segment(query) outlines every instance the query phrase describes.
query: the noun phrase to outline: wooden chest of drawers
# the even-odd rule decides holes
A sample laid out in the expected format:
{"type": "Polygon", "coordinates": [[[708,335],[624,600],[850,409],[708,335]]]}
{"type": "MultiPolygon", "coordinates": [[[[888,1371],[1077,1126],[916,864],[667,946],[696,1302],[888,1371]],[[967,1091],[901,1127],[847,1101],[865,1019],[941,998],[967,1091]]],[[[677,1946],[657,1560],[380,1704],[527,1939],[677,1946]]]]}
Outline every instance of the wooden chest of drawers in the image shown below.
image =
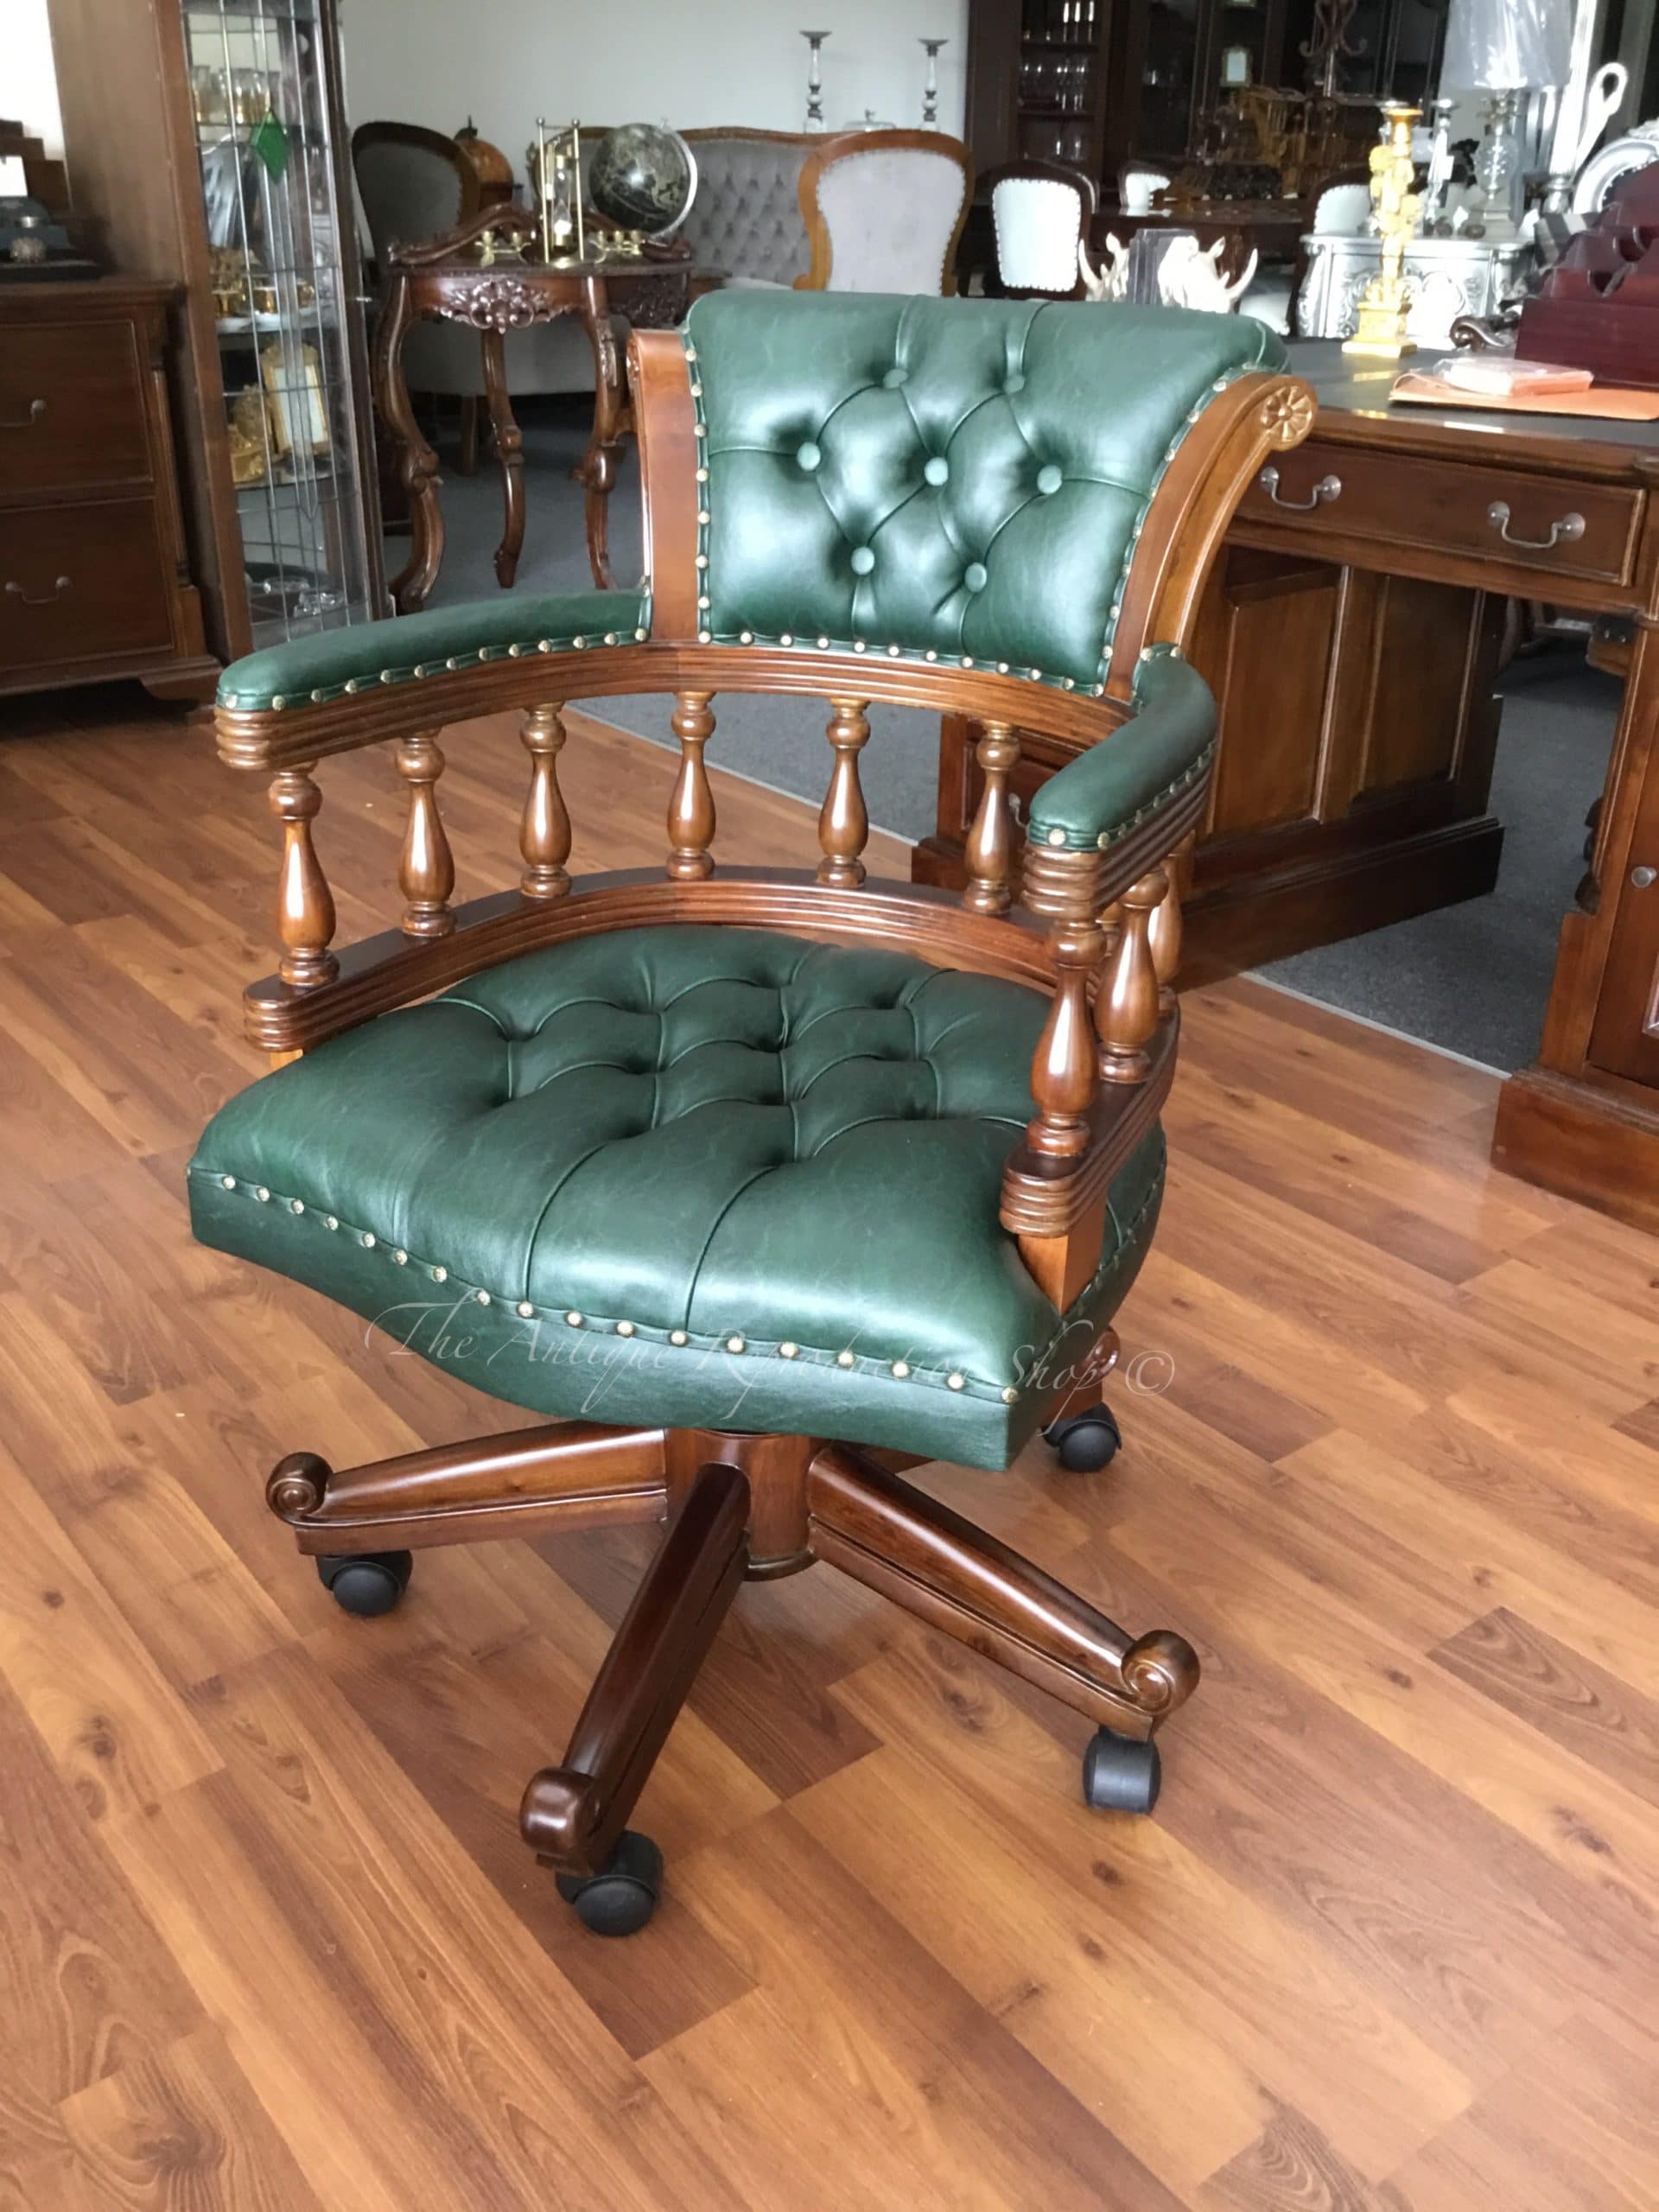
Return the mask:
{"type": "Polygon", "coordinates": [[[159,696],[209,697],[219,665],[205,651],[199,596],[190,578],[176,485],[164,362],[168,286],[113,277],[88,283],[11,284],[0,289],[0,693],[33,690],[111,677],[137,677],[159,696]]]}

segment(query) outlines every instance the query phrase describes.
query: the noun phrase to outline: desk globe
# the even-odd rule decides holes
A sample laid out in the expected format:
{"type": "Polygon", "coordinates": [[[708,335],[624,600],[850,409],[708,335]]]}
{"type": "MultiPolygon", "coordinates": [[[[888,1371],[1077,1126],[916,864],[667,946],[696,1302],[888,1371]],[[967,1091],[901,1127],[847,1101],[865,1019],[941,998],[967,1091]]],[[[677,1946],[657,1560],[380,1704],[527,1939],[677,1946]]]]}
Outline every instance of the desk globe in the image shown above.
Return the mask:
{"type": "Polygon", "coordinates": [[[589,202],[618,226],[664,238],[676,231],[691,208],[697,186],[697,164],[690,146],[678,133],[665,128],[641,123],[611,128],[594,149],[588,183],[589,202]]]}

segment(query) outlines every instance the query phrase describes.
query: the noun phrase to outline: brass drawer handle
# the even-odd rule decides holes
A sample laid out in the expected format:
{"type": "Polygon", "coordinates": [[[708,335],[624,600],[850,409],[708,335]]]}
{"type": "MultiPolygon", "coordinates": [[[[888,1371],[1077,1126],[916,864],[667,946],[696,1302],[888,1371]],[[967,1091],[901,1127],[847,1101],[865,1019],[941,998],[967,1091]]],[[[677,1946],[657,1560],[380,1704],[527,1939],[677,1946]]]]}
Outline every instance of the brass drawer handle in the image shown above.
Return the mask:
{"type": "Polygon", "coordinates": [[[41,607],[50,605],[71,587],[71,578],[60,575],[51,593],[36,596],[29,594],[22,585],[13,581],[8,581],[3,588],[7,594],[20,599],[26,606],[41,607]]]}
{"type": "Polygon", "coordinates": [[[1313,485],[1308,496],[1304,499],[1285,498],[1280,492],[1280,473],[1277,467],[1270,464],[1261,470],[1258,480],[1271,502],[1285,509],[1306,512],[1334,501],[1339,497],[1343,488],[1340,478],[1333,474],[1328,474],[1313,485]]]}
{"type": "Polygon", "coordinates": [[[1585,518],[1578,512],[1570,512],[1551,524],[1548,537],[1537,540],[1515,536],[1510,531],[1511,509],[1506,502],[1495,501],[1487,509],[1487,519],[1506,543],[1525,550],[1551,550],[1559,543],[1570,543],[1582,537],[1586,529],[1585,518]]]}
{"type": "Polygon", "coordinates": [[[0,428],[10,429],[22,429],[29,427],[45,414],[48,402],[36,397],[29,402],[27,414],[18,417],[0,418],[0,428]]]}

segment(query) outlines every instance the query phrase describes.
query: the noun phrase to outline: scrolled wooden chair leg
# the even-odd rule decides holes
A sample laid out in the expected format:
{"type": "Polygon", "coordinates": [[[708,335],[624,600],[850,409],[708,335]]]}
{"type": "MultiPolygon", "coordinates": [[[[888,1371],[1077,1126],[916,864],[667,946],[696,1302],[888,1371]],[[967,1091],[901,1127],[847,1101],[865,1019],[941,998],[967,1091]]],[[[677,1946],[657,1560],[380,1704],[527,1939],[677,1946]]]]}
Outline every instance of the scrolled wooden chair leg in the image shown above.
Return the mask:
{"type": "Polygon", "coordinates": [[[1133,1639],[1106,1616],[1015,1551],[852,1447],[832,1444],[817,1452],[808,1475],[809,1524],[813,1553],[1095,1720],[1103,1732],[1090,1747],[1084,1783],[1090,1802],[1148,1811],[1158,1784],[1153,1732],[1195,1689],[1199,1672],[1197,1656],[1180,1636],[1161,1629],[1133,1639]],[[1105,1772],[1120,1785],[1110,1795],[1092,1795],[1090,1776],[1105,1772]]]}
{"type": "Polygon", "coordinates": [[[335,1471],[315,1453],[296,1452],[279,1461],[266,1483],[266,1504],[293,1531],[302,1553],[332,1557],[400,1548],[420,1548],[510,1534],[528,1535],[620,1521],[661,1521],[667,1510],[664,1432],[568,1421],[543,1424],[335,1471]]]}
{"type": "Polygon", "coordinates": [[[631,1813],[747,1567],[750,1489],[737,1468],[716,1463],[703,1466],[693,1481],[622,1621],[573,1732],[563,1762],[531,1777],[519,1810],[521,1834],[540,1859],[557,1871],[561,1891],[594,1932],[622,1936],[642,1926],[655,1907],[662,1864],[654,1845],[626,1828],[631,1813]]]}

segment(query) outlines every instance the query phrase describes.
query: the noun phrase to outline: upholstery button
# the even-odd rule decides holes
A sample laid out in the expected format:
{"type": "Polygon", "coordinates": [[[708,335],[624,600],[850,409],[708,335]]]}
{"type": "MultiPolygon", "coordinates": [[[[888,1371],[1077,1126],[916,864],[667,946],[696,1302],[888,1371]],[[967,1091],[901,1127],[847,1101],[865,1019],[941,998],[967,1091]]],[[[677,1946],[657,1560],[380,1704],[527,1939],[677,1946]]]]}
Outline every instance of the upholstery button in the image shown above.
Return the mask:
{"type": "Polygon", "coordinates": [[[896,365],[884,374],[883,385],[886,389],[892,390],[900,388],[908,379],[908,371],[901,365],[896,365]]]}
{"type": "Polygon", "coordinates": [[[1011,396],[1016,395],[1025,388],[1026,378],[1022,372],[1015,372],[1009,374],[1005,380],[1002,389],[1005,395],[1011,396]]]}
{"type": "Polygon", "coordinates": [[[811,441],[805,441],[798,447],[796,456],[799,467],[804,471],[810,472],[816,470],[820,465],[823,458],[821,449],[817,444],[811,441]]]}
{"type": "Polygon", "coordinates": [[[850,566],[855,574],[861,575],[869,574],[874,567],[874,556],[871,548],[867,545],[861,545],[853,549],[850,557],[850,566]]]}
{"type": "Polygon", "coordinates": [[[970,593],[977,593],[985,588],[988,580],[987,569],[983,563],[976,562],[969,564],[963,575],[963,587],[970,593]]]}
{"type": "Polygon", "coordinates": [[[925,480],[930,485],[937,486],[944,485],[948,480],[950,472],[948,461],[942,455],[933,455],[927,460],[923,471],[925,480]]]}
{"type": "Polygon", "coordinates": [[[1037,474],[1036,486],[1039,493],[1050,496],[1060,489],[1063,480],[1063,474],[1058,465],[1052,462],[1041,466],[1037,474]]]}

